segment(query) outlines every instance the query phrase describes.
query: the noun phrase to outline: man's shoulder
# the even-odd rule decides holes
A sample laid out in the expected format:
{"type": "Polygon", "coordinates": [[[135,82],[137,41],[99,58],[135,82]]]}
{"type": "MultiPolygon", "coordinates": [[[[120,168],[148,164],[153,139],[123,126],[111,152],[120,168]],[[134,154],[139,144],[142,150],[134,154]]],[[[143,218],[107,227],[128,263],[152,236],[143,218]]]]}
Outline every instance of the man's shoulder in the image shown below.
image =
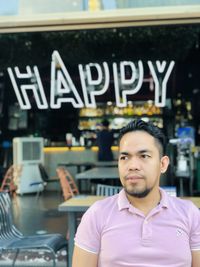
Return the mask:
{"type": "Polygon", "coordinates": [[[109,209],[115,206],[117,206],[118,198],[119,195],[118,194],[114,194],[116,195],[108,196],[103,199],[96,201],[91,207],[91,209],[96,210],[102,209],[106,210],[104,209],[109,209]]]}
{"type": "Polygon", "coordinates": [[[191,211],[191,212],[195,210],[199,210],[198,209],[191,200],[178,197],[169,196],[169,202],[171,207],[173,207],[177,210],[185,211],[186,214],[191,211]]]}
{"type": "Polygon", "coordinates": [[[191,200],[183,197],[175,196],[169,196],[170,201],[173,203],[175,203],[181,206],[185,206],[186,204],[186,206],[191,205],[193,204],[191,200]]]}

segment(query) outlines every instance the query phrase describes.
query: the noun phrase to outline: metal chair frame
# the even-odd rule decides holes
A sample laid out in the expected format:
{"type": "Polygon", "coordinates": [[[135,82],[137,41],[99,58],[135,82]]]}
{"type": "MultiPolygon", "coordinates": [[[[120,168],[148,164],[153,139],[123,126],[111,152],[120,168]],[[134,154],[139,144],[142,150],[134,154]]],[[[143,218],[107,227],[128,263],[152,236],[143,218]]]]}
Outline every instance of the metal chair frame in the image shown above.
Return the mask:
{"type": "Polygon", "coordinates": [[[109,196],[119,193],[119,192],[122,188],[123,187],[117,186],[108,185],[102,184],[97,184],[96,191],[96,195],[103,196],[109,196]]]}
{"type": "Polygon", "coordinates": [[[67,240],[60,234],[50,234],[34,235],[26,236],[17,229],[13,223],[11,204],[11,200],[9,194],[5,192],[0,192],[0,251],[3,252],[11,251],[16,253],[12,262],[12,266],[14,266],[18,256],[21,250],[25,251],[36,250],[40,250],[49,251],[53,256],[53,266],[56,267],[56,253],[60,250],[65,248],[67,251],[67,240]]]}

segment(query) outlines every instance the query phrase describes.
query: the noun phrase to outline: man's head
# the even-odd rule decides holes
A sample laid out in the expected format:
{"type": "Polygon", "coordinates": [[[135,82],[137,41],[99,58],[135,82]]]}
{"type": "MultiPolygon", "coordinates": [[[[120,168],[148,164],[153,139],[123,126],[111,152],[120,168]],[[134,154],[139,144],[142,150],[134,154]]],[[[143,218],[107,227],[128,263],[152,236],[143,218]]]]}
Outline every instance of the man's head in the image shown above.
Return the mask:
{"type": "Polygon", "coordinates": [[[119,157],[118,161],[119,165],[119,173],[121,182],[127,194],[130,196],[141,198],[147,196],[150,192],[158,190],[159,185],[160,175],[166,171],[169,163],[169,158],[163,155],[164,146],[165,138],[162,132],[159,128],[155,126],[150,123],[147,123],[141,120],[136,120],[131,122],[120,131],[119,142],[119,157]]]}
{"type": "Polygon", "coordinates": [[[119,137],[119,144],[121,139],[126,133],[130,132],[139,131],[144,131],[154,137],[157,144],[160,152],[160,156],[162,157],[164,153],[165,144],[166,140],[165,136],[161,130],[161,129],[149,122],[149,123],[139,119],[140,120],[136,120],[132,121],[120,130],[119,137]]]}
{"type": "Polygon", "coordinates": [[[108,128],[109,126],[109,121],[105,119],[104,119],[101,124],[102,124],[103,127],[108,128]]]}

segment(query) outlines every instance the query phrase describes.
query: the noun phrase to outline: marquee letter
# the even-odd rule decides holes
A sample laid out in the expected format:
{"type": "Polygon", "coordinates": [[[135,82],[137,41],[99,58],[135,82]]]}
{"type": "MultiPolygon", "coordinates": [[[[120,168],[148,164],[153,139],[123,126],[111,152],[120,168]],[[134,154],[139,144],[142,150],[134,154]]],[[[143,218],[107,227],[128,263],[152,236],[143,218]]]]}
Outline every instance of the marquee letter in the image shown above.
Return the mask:
{"type": "Polygon", "coordinates": [[[51,108],[56,109],[60,108],[61,107],[61,103],[64,103],[71,102],[74,107],[77,108],[82,108],[84,105],[77,90],[58,52],[59,51],[54,51],[52,55],[51,70],[51,85],[50,100],[50,104],[51,108]],[[69,93],[73,93],[73,97],[59,97],[65,94],[71,94],[69,93]],[[58,68],[59,65],[59,70],[58,68]]]}
{"type": "Polygon", "coordinates": [[[137,93],[140,89],[142,85],[144,74],[143,64],[142,61],[138,61],[138,70],[137,70],[135,65],[133,62],[129,61],[122,61],[124,62],[120,62],[120,71],[121,83],[119,83],[119,80],[117,68],[117,64],[113,62],[113,68],[114,82],[116,101],[116,105],[120,107],[126,107],[127,105],[127,95],[132,95],[137,93]],[[131,77],[126,79],[125,74],[125,69],[128,65],[129,66],[131,70],[131,77]],[[122,98],[121,102],[120,98],[122,98]]]}
{"type": "Polygon", "coordinates": [[[104,74],[104,78],[101,66],[97,63],[90,63],[86,65],[85,70],[84,69],[82,64],[79,64],[79,72],[82,86],[83,94],[85,102],[86,107],[95,108],[96,106],[95,96],[102,95],[105,93],[109,85],[110,75],[108,65],[105,61],[103,64],[104,74]],[[97,73],[97,77],[95,80],[92,76],[91,70],[93,67],[96,71],[97,73]],[[101,89],[96,90],[95,86],[100,86],[103,81],[104,79],[104,85],[101,86],[101,89]]]}
{"type": "Polygon", "coordinates": [[[166,68],[166,61],[162,61],[162,64],[160,61],[156,61],[156,64],[157,72],[164,75],[164,78],[162,79],[158,79],[158,77],[154,68],[152,61],[148,61],[148,65],[155,83],[155,105],[159,107],[164,107],[166,102],[166,88],[167,82],[168,80],[175,63],[174,61],[171,61],[169,65],[167,70],[165,70],[166,68]]]}
{"type": "Polygon", "coordinates": [[[45,95],[44,90],[39,73],[38,69],[35,65],[33,68],[33,74],[30,67],[31,66],[26,66],[26,73],[20,73],[18,66],[14,68],[14,71],[10,68],[7,69],[18,101],[21,109],[26,110],[31,109],[31,105],[30,101],[28,97],[27,90],[32,90],[35,98],[36,103],[39,109],[47,109],[48,107],[47,100],[45,95]],[[18,85],[16,79],[27,79],[29,84],[24,84],[18,85]],[[31,78],[32,80],[34,78],[36,80],[35,83],[31,82],[31,78]],[[15,71],[15,76],[14,74],[15,71]],[[16,74],[16,78],[15,77],[16,74]]]}

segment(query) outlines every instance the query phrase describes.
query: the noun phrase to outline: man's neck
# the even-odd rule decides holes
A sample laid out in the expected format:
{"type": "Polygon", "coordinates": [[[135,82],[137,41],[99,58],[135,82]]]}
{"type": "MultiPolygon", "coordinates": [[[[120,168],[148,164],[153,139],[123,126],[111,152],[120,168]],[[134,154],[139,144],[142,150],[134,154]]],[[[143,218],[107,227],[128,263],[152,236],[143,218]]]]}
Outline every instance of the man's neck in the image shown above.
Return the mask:
{"type": "Polygon", "coordinates": [[[154,190],[149,193],[146,197],[142,198],[134,197],[127,194],[127,197],[130,203],[136,208],[143,212],[145,216],[155,207],[159,204],[161,198],[161,194],[160,193],[159,188],[156,190],[154,190]]]}

